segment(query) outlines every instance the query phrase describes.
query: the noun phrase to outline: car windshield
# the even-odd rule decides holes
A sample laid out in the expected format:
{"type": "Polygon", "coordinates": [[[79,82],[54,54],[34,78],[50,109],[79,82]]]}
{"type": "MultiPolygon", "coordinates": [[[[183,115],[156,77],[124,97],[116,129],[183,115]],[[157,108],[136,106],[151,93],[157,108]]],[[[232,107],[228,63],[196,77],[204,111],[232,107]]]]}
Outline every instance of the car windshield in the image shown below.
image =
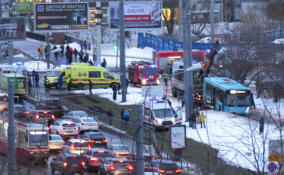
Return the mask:
{"type": "Polygon", "coordinates": [[[156,118],[164,118],[173,117],[173,113],[172,113],[171,109],[155,109],[154,112],[156,118]]]}
{"type": "Polygon", "coordinates": [[[68,124],[64,124],[61,126],[66,127],[73,127],[77,126],[73,123],[66,123],[68,124]]]}
{"type": "Polygon", "coordinates": [[[227,94],[227,105],[230,106],[250,106],[251,101],[250,96],[249,94],[227,94]]]}
{"type": "Polygon", "coordinates": [[[46,105],[49,106],[60,106],[61,104],[60,100],[48,100],[47,102],[46,100],[46,105]]]}
{"type": "Polygon", "coordinates": [[[158,69],[156,68],[146,68],[142,70],[142,74],[145,75],[157,75],[158,73],[158,69]]]}
{"type": "Polygon", "coordinates": [[[51,136],[51,139],[54,140],[63,140],[61,136],[53,135],[55,136],[51,136]]]}
{"type": "Polygon", "coordinates": [[[58,76],[60,73],[60,71],[53,71],[49,73],[48,76],[49,77],[58,77],[58,76]]]}
{"type": "Polygon", "coordinates": [[[94,119],[90,118],[86,119],[82,119],[82,122],[96,122],[94,119]]]}
{"type": "Polygon", "coordinates": [[[124,166],[125,167],[129,165],[130,164],[129,161],[121,160],[113,162],[114,165],[118,167],[120,167],[124,166]]]}
{"type": "Polygon", "coordinates": [[[100,134],[92,134],[94,135],[90,135],[89,138],[92,139],[104,139],[104,136],[100,134]]]}
{"type": "Polygon", "coordinates": [[[178,166],[174,163],[163,163],[163,169],[168,170],[174,170],[178,169],[178,166]]]}
{"type": "Polygon", "coordinates": [[[79,143],[81,142],[77,142],[75,143],[74,143],[76,148],[83,147],[85,148],[86,146],[88,149],[88,142],[83,142],[79,143]]]}
{"type": "Polygon", "coordinates": [[[114,150],[128,150],[128,147],[123,145],[119,145],[121,146],[116,146],[115,145],[114,150]]]}
{"type": "Polygon", "coordinates": [[[96,157],[111,157],[111,154],[109,152],[103,151],[97,151],[99,152],[94,152],[93,156],[94,155],[96,157]]]}
{"type": "Polygon", "coordinates": [[[80,163],[80,157],[78,156],[71,156],[73,157],[69,157],[67,158],[68,162],[75,163],[80,163]]]}
{"type": "Polygon", "coordinates": [[[88,116],[86,112],[82,111],[73,111],[72,114],[74,116],[87,117],[88,116]]]}
{"type": "Polygon", "coordinates": [[[25,111],[27,109],[23,106],[15,106],[15,110],[21,111],[25,111]]]}
{"type": "Polygon", "coordinates": [[[29,145],[32,147],[37,146],[35,147],[44,146],[48,146],[48,135],[47,131],[30,131],[29,134],[29,145]]]}

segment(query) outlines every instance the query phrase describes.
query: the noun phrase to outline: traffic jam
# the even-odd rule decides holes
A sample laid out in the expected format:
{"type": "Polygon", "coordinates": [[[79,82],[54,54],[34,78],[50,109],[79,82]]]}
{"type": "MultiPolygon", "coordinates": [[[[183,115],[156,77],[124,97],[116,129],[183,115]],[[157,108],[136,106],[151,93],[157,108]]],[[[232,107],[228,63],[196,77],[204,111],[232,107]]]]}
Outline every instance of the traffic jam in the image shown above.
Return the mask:
{"type": "MultiPolygon", "coordinates": [[[[16,160],[20,163],[30,162],[48,164],[51,174],[83,174],[87,173],[106,174],[136,174],[135,169],[135,153],[130,149],[129,145],[118,142],[110,143],[103,131],[100,130],[100,125],[94,116],[90,116],[84,111],[68,111],[62,104],[61,100],[56,97],[45,98],[41,103],[35,104],[35,109],[31,110],[22,104],[15,104],[14,108],[16,139],[16,160]]],[[[157,154],[144,151],[145,172],[156,172],[162,174],[180,174],[182,171],[174,161],[159,159],[157,154]]],[[[7,155],[8,149],[7,137],[8,129],[7,103],[1,103],[2,111],[0,118],[0,150],[2,154],[7,155]]],[[[0,98],[5,102],[7,97],[5,95],[0,98]]],[[[144,145],[146,150],[148,145],[144,145]]]]}

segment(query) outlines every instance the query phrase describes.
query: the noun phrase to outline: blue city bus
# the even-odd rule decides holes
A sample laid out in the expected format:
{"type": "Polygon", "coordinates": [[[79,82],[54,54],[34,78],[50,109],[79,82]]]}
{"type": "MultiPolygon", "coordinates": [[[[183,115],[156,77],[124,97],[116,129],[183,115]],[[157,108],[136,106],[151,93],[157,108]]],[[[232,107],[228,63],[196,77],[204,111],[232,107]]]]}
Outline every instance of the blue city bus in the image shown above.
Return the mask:
{"type": "Polygon", "coordinates": [[[229,78],[225,77],[205,77],[203,83],[203,102],[206,104],[213,106],[214,109],[221,111],[226,111],[239,114],[244,114],[246,115],[250,113],[250,109],[252,105],[253,99],[252,100],[252,95],[249,88],[229,78]]]}

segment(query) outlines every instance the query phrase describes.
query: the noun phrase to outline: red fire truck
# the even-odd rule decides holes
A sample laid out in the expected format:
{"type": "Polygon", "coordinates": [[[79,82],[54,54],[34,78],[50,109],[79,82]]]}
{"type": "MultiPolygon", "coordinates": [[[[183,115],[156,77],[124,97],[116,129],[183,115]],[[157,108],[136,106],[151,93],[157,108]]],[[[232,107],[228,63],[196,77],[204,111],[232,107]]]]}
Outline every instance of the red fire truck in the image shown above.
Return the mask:
{"type": "Polygon", "coordinates": [[[129,79],[130,83],[136,85],[148,85],[150,84],[155,85],[159,85],[160,83],[159,78],[159,74],[157,66],[144,61],[133,61],[135,62],[131,62],[131,63],[128,67],[129,79]]]}
{"type": "MultiPolygon", "coordinates": [[[[161,74],[165,70],[168,63],[171,67],[173,61],[181,59],[183,59],[183,51],[154,51],[153,54],[153,63],[157,65],[161,74]]],[[[203,66],[206,66],[209,61],[210,52],[209,51],[193,50],[192,51],[192,60],[196,62],[201,62],[203,66]]]]}

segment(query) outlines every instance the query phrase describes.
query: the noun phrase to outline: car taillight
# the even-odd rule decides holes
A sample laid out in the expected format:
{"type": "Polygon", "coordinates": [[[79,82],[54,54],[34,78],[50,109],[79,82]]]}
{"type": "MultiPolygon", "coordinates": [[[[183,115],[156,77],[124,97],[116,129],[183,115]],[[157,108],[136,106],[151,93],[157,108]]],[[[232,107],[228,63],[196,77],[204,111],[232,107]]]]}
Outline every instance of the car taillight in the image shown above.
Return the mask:
{"type": "Polygon", "coordinates": [[[156,157],[152,156],[152,160],[155,160],[155,158],[156,157]]]}
{"type": "Polygon", "coordinates": [[[117,169],[117,167],[112,165],[109,165],[108,168],[108,170],[113,170],[117,169]]]}
{"type": "Polygon", "coordinates": [[[75,144],[72,144],[71,147],[72,150],[76,150],[75,144]]]}
{"type": "Polygon", "coordinates": [[[55,118],[55,115],[53,114],[52,113],[51,117],[54,121],[55,118]]]}
{"type": "Polygon", "coordinates": [[[60,127],[61,131],[62,130],[66,129],[64,127],[60,127]]]}
{"type": "Polygon", "coordinates": [[[175,169],[175,173],[181,173],[181,169],[177,169],[176,171],[175,169]]]}
{"type": "Polygon", "coordinates": [[[115,157],[119,157],[121,155],[119,154],[115,154],[115,157]]]}
{"type": "Polygon", "coordinates": [[[93,161],[97,161],[99,160],[95,157],[91,157],[90,160],[93,161]]]}
{"type": "Polygon", "coordinates": [[[88,147],[89,149],[92,148],[91,144],[88,144],[88,147]]]}
{"type": "Polygon", "coordinates": [[[96,123],[97,127],[99,125],[97,121],[96,123]]]}
{"type": "Polygon", "coordinates": [[[84,123],[82,123],[83,126],[84,124],[84,126],[88,124],[84,123]]]}
{"type": "Polygon", "coordinates": [[[47,111],[43,111],[44,114],[48,114],[48,112],[47,111]]]}
{"type": "Polygon", "coordinates": [[[132,171],[134,169],[132,165],[128,165],[127,168],[128,170],[132,171]]]}
{"type": "Polygon", "coordinates": [[[75,130],[79,130],[79,128],[77,127],[75,127],[75,130]]]}
{"type": "Polygon", "coordinates": [[[67,167],[68,166],[68,162],[64,162],[62,163],[63,167],[67,167]]]}
{"type": "Polygon", "coordinates": [[[88,142],[93,143],[96,141],[94,140],[88,140],[88,142]]]}
{"type": "Polygon", "coordinates": [[[197,96],[200,98],[203,96],[200,94],[197,96]]]}
{"type": "Polygon", "coordinates": [[[98,151],[98,153],[103,154],[105,152],[103,151],[98,151]]]}
{"type": "Polygon", "coordinates": [[[35,119],[38,120],[40,119],[40,117],[37,113],[37,115],[35,115],[35,119]]]}
{"type": "Polygon", "coordinates": [[[28,111],[24,111],[24,114],[28,115],[30,113],[28,111]]]}
{"type": "Polygon", "coordinates": [[[165,173],[165,170],[161,169],[158,169],[158,173],[165,173]]]}
{"type": "Polygon", "coordinates": [[[102,141],[103,143],[107,143],[107,139],[103,139],[102,141]]]}
{"type": "Polygon", "coordinates": [[[83,161],[79,164],[81,164],[81,166],[85,166],[87,164],[83,161]]]}

